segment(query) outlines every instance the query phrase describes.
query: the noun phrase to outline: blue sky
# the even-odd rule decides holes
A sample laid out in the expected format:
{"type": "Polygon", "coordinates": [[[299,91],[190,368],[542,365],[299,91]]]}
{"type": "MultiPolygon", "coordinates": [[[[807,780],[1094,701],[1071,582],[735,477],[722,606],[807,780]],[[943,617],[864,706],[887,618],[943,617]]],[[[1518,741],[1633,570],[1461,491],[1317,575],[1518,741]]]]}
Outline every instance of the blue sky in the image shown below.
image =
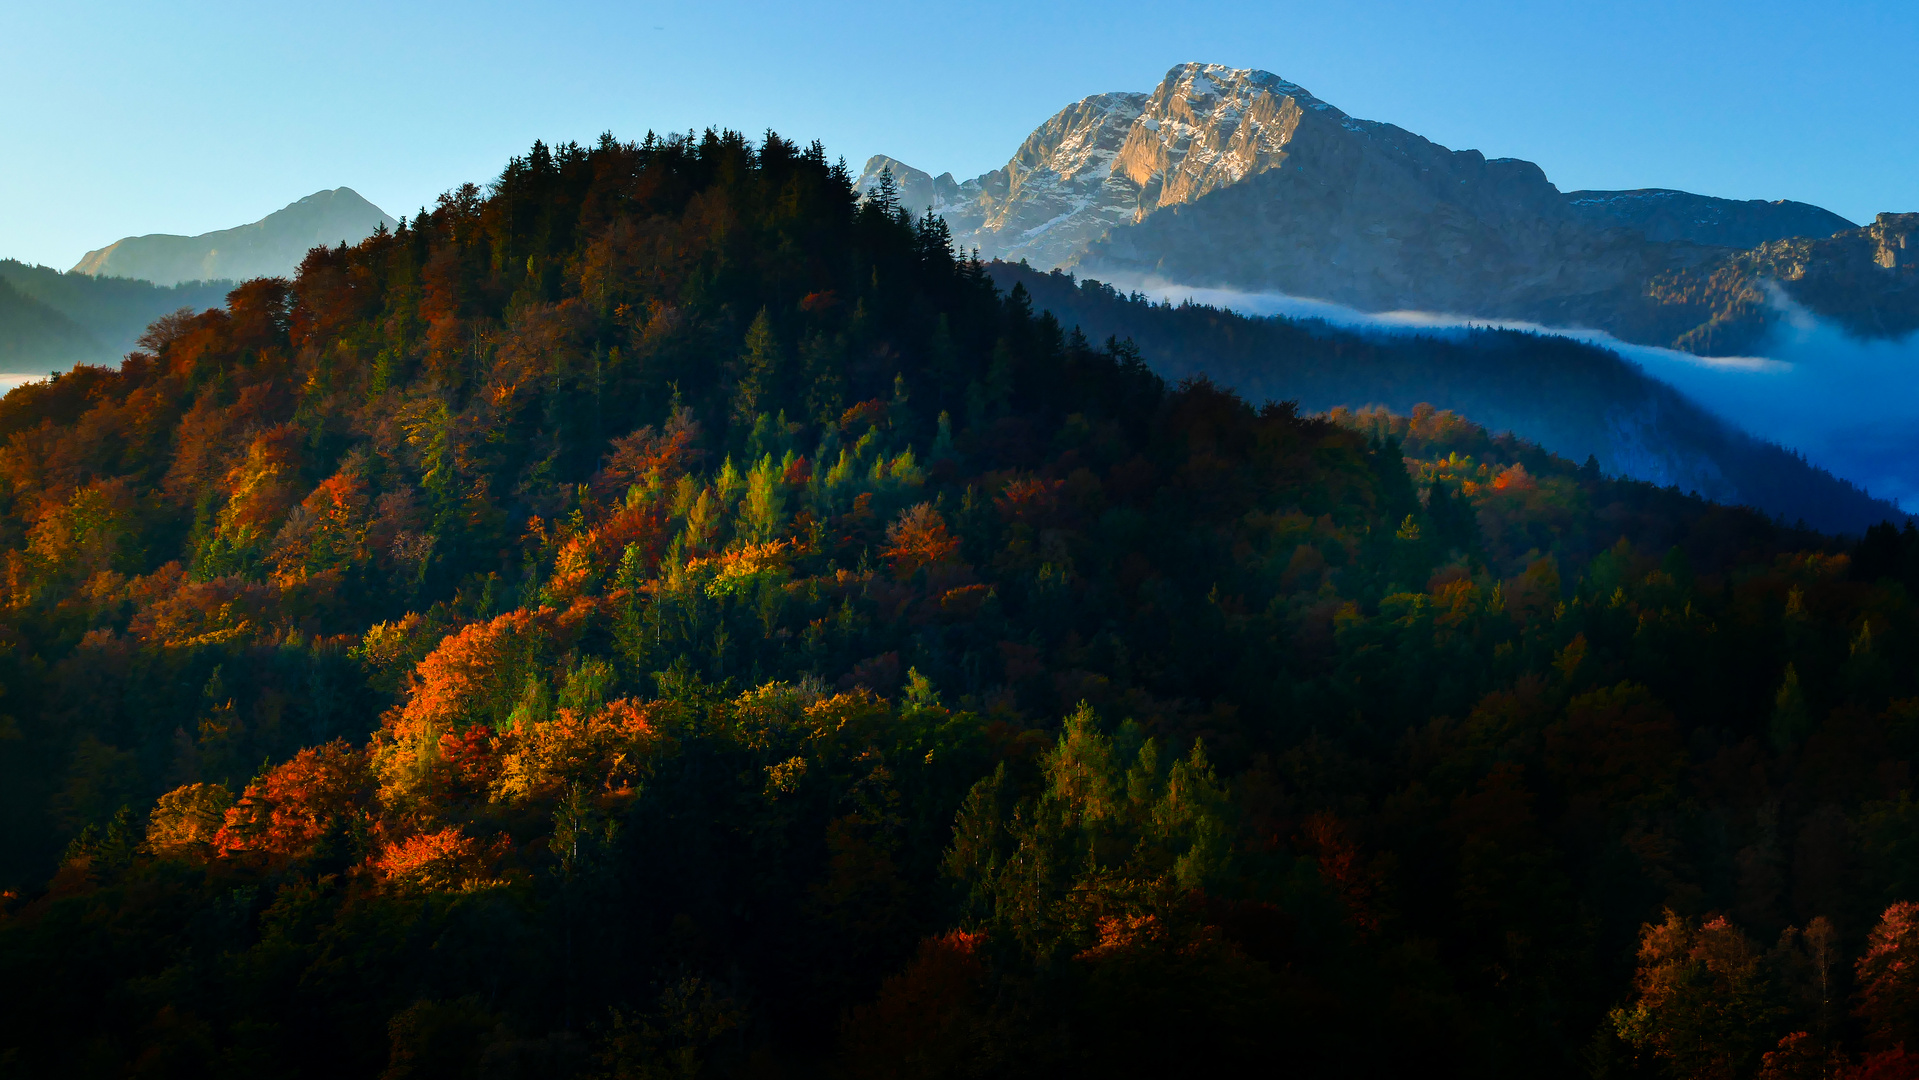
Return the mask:
{"type": "Polygon", "coordinates": [[[822,141],[856,167],[875,151],[964,177],[1001,165],[1030,130],[1067,102],[1095,91],[1150,88],[1172,64],[1191,59],[1274,70],[1356,116],[1391,121],[1450,146],[1537,160],[1561,188],[1666,186],[1740,198],[1801,198],[1862,221],[1878,210],[1919,210],[1919,92],[1910,70],[1919,49],[1919,3],[1498,3],[984,3],[925,6],[773,3],[376,4],[3,2],[0,20],[0,255],[68,267],[87,250],[132,233],[206,231],[250,221],[316,189],[347,185],[399,216],[462,180],[485,180],[530,143],[722,125],[822,141]]]}

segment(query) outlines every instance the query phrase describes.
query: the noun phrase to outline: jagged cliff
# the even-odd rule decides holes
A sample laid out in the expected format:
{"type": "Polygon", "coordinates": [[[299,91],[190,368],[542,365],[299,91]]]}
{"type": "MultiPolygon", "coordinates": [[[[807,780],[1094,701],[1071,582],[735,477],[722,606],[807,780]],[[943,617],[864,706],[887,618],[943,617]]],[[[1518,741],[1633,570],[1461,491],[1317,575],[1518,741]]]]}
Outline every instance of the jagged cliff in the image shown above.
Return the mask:
{"type": "Polygon", "coordinates": [[[1667,190],[1560,192],[1533,162],[1452,150],[1390,124],[1354,118],[1275,74],[1186,63],[1174,68],[1150,94],[1101,94],[1070,105],[1033,133],[1005,167],[966,182],[934,176],[882,156],[869,161],[862,183],[870,189],[883,169],[894,172],[904,208],[942,214],[960,244],[997,258],[1113,279],[1289,293],[1375,310],[1414,308],[1605,329],[1629,340],[1714,352],[1750,348],[1777,316],[1767,284],[1865,334],[1910,324],[1918,311],[1896,274],[1875,276],[1864,268],[1898,269],[1855,257],[1851,232],[1851,222],[1807,203],[1727,200],[1667,190]],[[1845,284],[1815,303],[1827,280],[1845,284]]]}
{"type": "Polygon", "coordinates": [[[1113,227],[1140,220],[1141,186],[1116,167],[1149,95],[1120,93],[1091,96],[1068,106],[1031,134],[1006,166],[960,184],[948,173],[935,178],[885,156],[869,160],[861,184],[869,188],[883,168],[891,168],[901,184],[901,205],[915,213],[930,209],[944,216],[962,247],[978,246],[986,257],[1026,261],[1049,268],[1071,260],[1113,227]]]}

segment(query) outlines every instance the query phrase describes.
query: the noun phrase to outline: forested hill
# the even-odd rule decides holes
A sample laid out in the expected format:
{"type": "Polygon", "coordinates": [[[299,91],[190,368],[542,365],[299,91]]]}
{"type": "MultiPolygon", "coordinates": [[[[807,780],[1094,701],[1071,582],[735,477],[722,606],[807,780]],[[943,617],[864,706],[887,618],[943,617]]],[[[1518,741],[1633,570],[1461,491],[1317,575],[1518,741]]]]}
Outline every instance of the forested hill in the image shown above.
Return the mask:
{"type": "Polygon", "coordinates": [[[0,276],[0,371],[40,373],[49,370],[49,365],[62,368],[75,362],[102,361],[108,357],[101,343],[76,323],[33,297],[20,292],[4,276],[0,276]]]}
{"type": "Polygon", "coordinates": [[[1553,335],[1490,328],[1401,335],[1345,329],[1314,320],[1247,316],[1191,302],[1173,305],[1122,294],[1101,282],[996,261],[987,272],[1003,289],[1023,284],[1037,305],[1099,340],[1111,335],[1132,340],[1154,369],[1174,379],[1204,374],[1254,400],[1291,399],[1312,411],[1377,404],[1406,413],[1422,402],[1458,412],[1494,430],[1508,430],[1577,461],[1593,455],[1604,470],[1690,491],[1724,503],[1750,505],[1778,517],[1856,536],[1883,520],[1905,521],[1904,512],[1778,445],[1746,434],[1609,350],[1553,335]]]}
{"type": "Polygon", "coordinates": [[[1919,865],[1909,763],[1919,751],[1919,532],[1876,529],[1857,547],[1565,460],[1434,409],[1321,416],[1154,374],[1126,342],[1092,343],[953,252],[941,225],[865,200],[819,147],[712,134],[532,152],[358,247],[314,250],[295,279],[246,282],[218,310],[162,318],[119,369],[85,367],[0,400],[0,815],[0,1066],[17,1075],[453,1077],[1240,1075],[1283,1067],[1304,1076],[1728,1075],[1911,1064],[1919,865]]]}
{"type": "Polygon", "coordinates": [[[220,304],[233,282],[195,282],[163,287],[147,281],[67,273],[10,259],[0,259],[0,372],[42,374],[78,363],[113,364],[135,347],[139,338],[156,318],[183,308],[202,309],[220,304]]]}

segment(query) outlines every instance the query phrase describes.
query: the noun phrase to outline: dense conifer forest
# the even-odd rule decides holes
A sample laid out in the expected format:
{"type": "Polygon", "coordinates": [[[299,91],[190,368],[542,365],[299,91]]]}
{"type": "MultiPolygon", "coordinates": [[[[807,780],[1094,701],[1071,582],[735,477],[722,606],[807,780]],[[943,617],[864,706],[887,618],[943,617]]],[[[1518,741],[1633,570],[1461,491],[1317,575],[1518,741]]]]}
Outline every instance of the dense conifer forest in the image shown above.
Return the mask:
{"type": "Polygon", "coordinates": [[[1919,749],[1919,532],[1879,527],[1854,544],[1579,465],[1434,408],[1317,414],[1154,373],[1127,340],[1090,340],[880,194],[864,201],[820,146],[712,133],[533,151],[356,248],[315,249],[293,279],[242,283],[219,309],[162,317],[119,368],[83,367],[0,400],[0,987],[0,1074],[28,1077],[857,1077],[1103,1075],[1886,1077],[1913,1075],[1919,1036],[1919,828],[1910,764],[1919,749]]]}

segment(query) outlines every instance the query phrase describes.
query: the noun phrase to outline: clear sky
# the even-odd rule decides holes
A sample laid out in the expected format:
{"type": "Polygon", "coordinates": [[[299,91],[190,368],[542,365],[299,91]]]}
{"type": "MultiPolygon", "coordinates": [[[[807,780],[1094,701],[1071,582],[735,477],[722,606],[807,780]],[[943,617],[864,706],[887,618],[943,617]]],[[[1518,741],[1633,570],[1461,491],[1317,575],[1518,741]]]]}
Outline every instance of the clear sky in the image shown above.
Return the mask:
{"type": "Polygon", "coordinates": [[[1272,70],[1358,117],[1391,121],[1449,146],[1536,160],[1562,189],[1666,186],[1737,198],[1801,198],[1861,222],[1880,210],[1919,210],[1919,5],[1915,0],[1547,3],[1048,3],[1026,0],[934,5],[703,3],[121,3],[0,1],[0,255],[67,268],[88,250],[133,233],[194,233],[246,223],[317,189],[348,185],[398,217],[465,179],[484,181],[529,144],[719,125],[822,141],[855,168],[876,151],[964,178],[1003,164],[1027,133],[1063,105],[1090,92],[1150,88],[1175,62],[1199,60],[1272,70]]]}

